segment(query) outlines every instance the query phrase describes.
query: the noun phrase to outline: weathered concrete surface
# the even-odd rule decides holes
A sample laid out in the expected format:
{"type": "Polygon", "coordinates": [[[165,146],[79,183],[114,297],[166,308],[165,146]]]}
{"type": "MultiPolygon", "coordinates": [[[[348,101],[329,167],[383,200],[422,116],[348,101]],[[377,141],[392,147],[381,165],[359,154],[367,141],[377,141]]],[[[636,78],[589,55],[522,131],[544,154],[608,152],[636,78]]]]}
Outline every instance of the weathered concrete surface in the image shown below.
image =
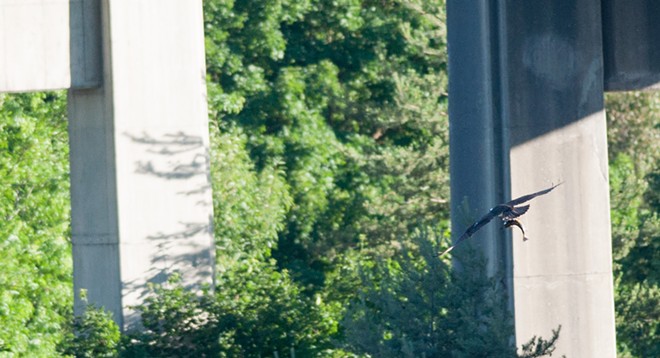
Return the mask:
{"type": "Polygon", "coordinates": [[[513,250],[513,273],[516,328],[516,342],[523,343],[534,334],[548,335],[552,328],[563,325],[557,354],[585,357],[615,357],[614,311],[607,169],[607,154],[604,113],[600,111],[573,123],[510,149],[512,197],[538,190],[560,180],[565,182],[549,195],[535,199],[529,212],[522,218],[530,240],[524,243],[520,234],[514,231],[513,250]]]}
{"type": "Polygon", "coordinates": [[[74,288],[76,292],[76,309],[80,311],[79,289],[87,289],[89,301],[109,308],[122,326],[129,328],[138,322],[138,316],[128,307],[140,302],[147,295],[147,282],[162,282],[174,272],[180,272],[188,286],[211,283],[213,262],[212,209],[208,161],[208,125],[206,99],[202,5],[200,0],[106,0],[102,3],[104,76],[102,88],[69,91],[69,108],[71,152],[72,226],[74,253],[74,288]]]}
{"type": "Polygon", "coordinates": [[[0,0],[0,92],[16,92],[61,89],[72,87],[91,87],[98,86],[100,82],[100,40],[98,30],[98,0],[0,0]]]}
{"type": "Polygon", "coordinates": [[[536,199],[523,219],[531,240],[523,243],[518,233],[514,233],[513,248],[513,276],[517,342],[522,343],[534,334],[546,334],[561,323],[563,329],[556,354],[580,357],[612,357],[616,355],[609,204],[607,146],[603,94],[602,29],[600,23],[600,0],[575,2],[538,1],[524,4],[509,2],[504,10],[506,14],[506,27],[503,48],[506,52],[502,70],[506,90],[502,108],[508,141],[512,197],[534,191],[560,181],[565,182],[550,195],[536,199]]]}
{"type": "MultiPolygon", "coordinates": [[[[465,227],[462,201],[481,212],[494,204],[562,182],[551,194],[534,199],[530,210],[522,219],[531,240],[524,242],[516,230],[512,241],[485,246],[483,250],[493,266],[507,273],[514,308],[516,341],[519,346],[535,335],[549,336],[551,330],[561,324],[562,330],[556,354],[574,357],[612,357],[616,355],[615,345],[608,187],[607,148],[603,107],[603,71],[600,2],[595,0],[575,2],[536,1],[530,2],[507,1],[495,2],[454,0],[448,2],[450,93],[451,158],[453,226],[458,233],[465,227]],[[501,250],[491,250],[492,245],[500,245],[501,250]]],[[[485,232],[481,236],[482,240],[499,241],[504,236],[485,232]]]]}

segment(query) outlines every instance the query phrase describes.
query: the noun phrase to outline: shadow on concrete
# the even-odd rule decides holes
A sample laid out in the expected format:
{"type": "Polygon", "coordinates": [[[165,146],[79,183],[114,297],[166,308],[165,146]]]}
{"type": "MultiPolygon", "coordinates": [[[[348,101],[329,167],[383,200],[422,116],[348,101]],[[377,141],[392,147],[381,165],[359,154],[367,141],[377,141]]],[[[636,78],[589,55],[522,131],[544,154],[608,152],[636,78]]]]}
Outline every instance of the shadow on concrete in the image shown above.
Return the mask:
{"type": "MultiPolygon", "coordinates": [[[[156,168],[152,161],[138,162],[136,172],[142,174],[147,174],[170,180],[188,179],[194,176],[205,174],[206,162],[207,157],[205,155],[197,154],[189,163],[179,164],[165,170],[156,168]]],[[[193,193],[198,192],[199,189],[190,191],[193,193]]]]}
{"type": "Polygon", "coordinates": [[[500,35],[506,52],[502,57],[503,67],[506,74],[500,85],[503,93],[509,93],[502,96],[501,121],[508,129],[508,144],[511,148],[578,121],[604,109],[603,86],[603,63],[601,43],[593,40],[601,38],[601,16],[589,3],[578,5],[573,3],[541,1],[519,3],[509,2],[505,5],[507,17],[506,32],[500,35]]]}
{"type": "Polygon", "coordinates": [[[135,135],[128,133],[123,133],[134,142],[150,146],[147,150],[149,152],[164,155],[173,155],[193,151],[203,147],[204,144],[200,136],[189,135],[183,132],[179,132],[175,133],[166,133],[159,137],[154,137],[146,133],[142,133],[141,135],[135,135]]]}
{"type": "Polygon", "coordinates": [[[210,215],[208,222],[188,223],[180,222],[181,230],[169,233],[159,232],[146,238],[155,247],[150,257],[150,267],[144,276],[147,277],[146,281],[140,280],[134,280],[124,284],[123,289],[133,292],[141,303],[152,293],[147,284],[164,284],[174,274],[181,275],[183,286],[188,289],[199,289],[203,283],[212,284],[213,278],[214,253],[209,251],[215,248],[209,245],[208,238],[213,236],[213,219],[210,215]],[[195,240],[195,238],[202,238],[202,240],[195,240]]]}
{"type": "MultiPolygon", "coordinates": [[[[182,190],[177,194],[188,196],[198,196],[206,198],[211,191],[210,176],[210,154],[201,137],[187,134],[182,132],[168,133],[156,137],[145,133],[139,135],[124,133],[133,143],[141,145],[149,158],[135,161],[136,173],[149,175],[168,180],[178,180],[184,182],[192,178],[204,176],[207,181],[199,180],[186,186],[182,185],[182,190]]],[[[207,200],[199,200],[198,205],[212,206],[211,202],[207,200]]]]}
{"type": "MultiPolygon", "coordinates": [[[[169,233],[159,232],[146,238],[157,248],[156,253],[151,258],[151,268],[148,275],[148,283],[162,284],[174,273],[181,274],[184,278],[190,274],[184,270],[214,265],[213,256],[208,253],[209,246],[196,240],[187,240],[200,236],[213,237],[213,219],[211,215],[207,222],[188,223],[180,222],[181,230],[169,233]]],[[[199,287],[199,281],[211,283],[212,279],[212,270],[203,270],[194,274],[195,282],[184,283],[184,287],[191,288],[199,287]]],[[[148,288],[143,288],[140,294],[142,300],[148,293],[148,288]]]]}
{"type": "MultiPolygon", "coordinates": [[[[186,180],[192,177],[202,175],[207,175],[209,166],[209,156],[208,149],[204,148],[204,144],[201,137],[188,135],[182,132],[165,134],[159,137],[153,137],[145,133],[138,136],[127,133],[123,134],[128,137],[135,143],[146,146],[145,152],[151,155],[149,160],[140,160],[136,161],[136,172],[142,174],[146,174],[170,180],[186,180]],[[162,157],[170,157],[165,160],[162,157]]],[[[197,192],[199,189],[195,189],[190,192],[197,192]]]]}
{"type": "MultiPolygon", "coordinates": [[[[156,209],[175,218],[193,218],[193,220],[180,220],[176,223],[164,222],[162,226],[168,229],[151,228],[152,232],[142,239],[145,244],[144,249],[149,251],[144,256],[148,263],[141,266],[146,279],[142,279],[125,283],[123,289],[140,303],[151,294],[148,283],[159,284],[165,283],[174,273],[181,275],[183,286],[190,289],[198,289],[204,283],[213,284],[213,268],[215,261],[213,238],[213,222],[211,188],[209,171],[210,163],[208,147],[201,137],[181,132],[156,134],[144,133],[123,133],[132,143],[131,149],[134,153],[135,173],[146,176],[153,186],[145,190],[159,190],[157,187],[162,185],[167,197],[158,205],[165,205],[169,207],[156,209]]],[[[134,318],[128,322],[138,322],[134,318]]],[[[140,249],[136,244],[135,249],[140,249]]]]}

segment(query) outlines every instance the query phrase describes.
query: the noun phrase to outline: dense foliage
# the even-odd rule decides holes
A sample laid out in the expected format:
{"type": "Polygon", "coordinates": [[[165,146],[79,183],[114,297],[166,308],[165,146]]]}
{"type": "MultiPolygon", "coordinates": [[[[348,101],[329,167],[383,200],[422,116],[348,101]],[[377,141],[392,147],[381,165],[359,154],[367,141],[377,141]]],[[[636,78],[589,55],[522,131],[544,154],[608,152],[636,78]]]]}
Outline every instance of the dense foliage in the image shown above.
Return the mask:
{"type": "Polygon", "coordinates": [[[345,343],[353,351],[368,354],[372,357],[540,357],[553,353],[560,328],[551,333],[552,337],[548,340],[535,337],[521,347],[520,354],[511,343],[513,324],[511,317],[502,303],[507,302],[501,278],[487,276],[485,266],[486,262],[473,250],[455,256],[463,269],[455,272],[447,263],[438,259],[437,239],[433,233],[421,231],[413,234],[412,240],[417,246],[414,250],[403,249],[392,258],[378,262],[373,269],[362,271],[361,280],[363,287],[347,312],[343,322],[346,329],[345,343]]]}
{"type": "Polygon", "coordinates": [[[52,353],[56,345],[62,338],[62,328],[72,303],[71,256],[69,243],[68,164],[68,142],[66,128],[65,97],[63,93],[40,93],[27,95],[0,95],[0,250],[2,254],[0,276],[0,352],[11,352],[29,356],[44,356],[52,353]]]}
{"type": "Polygon", "coordinates": [[[288,185],[285,193],[293,202],[277,235],[277,248],[274,253],[279,266],[290,269],[294,277],[312,291],[322,289],[326,275],[334,270],[343,253],[360,245],[368,249],[381,249],[416,226],[435,226],[448,216],[446,202],[431,199],[446,199],[448,191],[447,161],[446,66],[443,38],[442,4],[429,5],[427,14],[420,5],[409,7],[395,1],[206,1],[205,6],[210,106],[218,128],[224,133],[245,132],[246,147],[257,171],[281,175],[288,185]]]}
{"type": "Polygon", "coordinates": [[[610,180],[616,312],[617,342],[621,356],[647,357],[660,356],[660,93],[619,93],[607,95],[608,139],[610,152],[610,180]]]}
{"type": "MultiPolygon", "coordinates": [[[[153,286],[154,295],[141,306],[144,330],[121,335],[106,311],[92,307],[81,317],[70,318],[71,290],[65,97],[59,93],[0,96],[0,247],[3,253],[0,277],[0,354],[47,356],[59,353],[80,356],[224,356],[229,357],[286,356],[468,356],[535,357],[551,353],[560,332],[537,332],[550,339],[535,338],[517,351],[511,344],[511,321],[501,304],[504,299],[499,281],[485,277],[480,259],[462,258],[463,272],[454,272],[433,253],[448,240],[448,153],[446,40],[444,1],[302,0],[206,0],[204,6],[211,129],[211,160],[217,258],[216,285],[200,293],[187,292],[173,278],[165,286],[153,286]]],[[[660,292],[658,288],[660,186],[660,95],[636,93],[607,96],[618,343],[621,354],[636,357],[659,356],[660,292]]]]}
{"type": "Polygon", "coordinates": [[[67,356],[71,356],[89,358],[109,358],[117,356],[121,337],[119,326],[112,319],[112,315],[101,307],[97,307],[93,305],[88,305],[86,310],[79,316],[73,317],[69,320],[66,331],[66,335],[59,347],[60,351],[67,356]]]}

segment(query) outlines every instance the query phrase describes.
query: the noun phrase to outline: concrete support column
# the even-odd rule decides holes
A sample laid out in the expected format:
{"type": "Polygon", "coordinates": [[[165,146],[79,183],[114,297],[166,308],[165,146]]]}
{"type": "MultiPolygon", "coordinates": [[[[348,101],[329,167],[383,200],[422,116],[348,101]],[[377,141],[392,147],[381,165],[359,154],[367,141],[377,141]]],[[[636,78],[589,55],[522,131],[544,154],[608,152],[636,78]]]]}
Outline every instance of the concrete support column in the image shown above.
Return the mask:
{"type": "MultiPolygon", "coordinates": [[[[491,55],[497,48],[497,32],[492,31],[491,16],[495,2],[483,1],[469,2],[469,6],[458,2],[448,1],[448,15],[447,19],[450,69],[449,73],[450,95],[449,109],[450,119],[450,169],[451,179],[452,227],[455,233],[466,228],[496,203],[502,202],[506,196],[508,188],[506,158],[504,151],[500,113],[500,96],[497,58],[491,55]]],[[[504,239],[506,234],[495,225],[487,225],[471,239],[489,259],[487,270],[492,275],[510,269],[510,243],[504,239]]]]}
{"type": "Polygon", "coordinates": [[[208,156],[208,124],[206,100],[202,0],[101,0],[103,77],[101,87],[93,89],[72,89],[69,93],[69,107],[71,154],[72,235],[74,260],[74,288],[76,292],[76,311],[81,309],[80,290],[85,289],[90,302],[102,305],[112,311],[123,329],[139,323],[138,315],[127,307],[140,303],[147,293],[147,282],[161,283],[175,272],[181,273],[187,287],[211,282],[213,262],[212,209],[208,156]]]}
{"type": "Polygon", "coordinates": [[[450,140],[452,188],[452,224],[455,234],[460,234],[468,221],[497,203],[545,188],[561,181],[565,183],[548,195],[533,200],[529,211],[522,219],[531,240],[523,242],[520,234],[514,230],[513,238],[495,223],[489,225],[497,234],[485,231],[474,241],[478,245],[491,241],[483,250],[493,267],[504,271],[508,277],[510,301],[514,308],[516,344],[520,345],[535,335],[549,336],[551,330],[561,324],[562,330],[556,354],[579,357],[612,357],[616,355],[615,342],[608,185],[607,147],[603,106],[603,62],[600,0],[559,2],[548,0],[523,2],[515,1],[498,2],[450,0],[448,4],[449,64],[450,76],[450,140]]]}

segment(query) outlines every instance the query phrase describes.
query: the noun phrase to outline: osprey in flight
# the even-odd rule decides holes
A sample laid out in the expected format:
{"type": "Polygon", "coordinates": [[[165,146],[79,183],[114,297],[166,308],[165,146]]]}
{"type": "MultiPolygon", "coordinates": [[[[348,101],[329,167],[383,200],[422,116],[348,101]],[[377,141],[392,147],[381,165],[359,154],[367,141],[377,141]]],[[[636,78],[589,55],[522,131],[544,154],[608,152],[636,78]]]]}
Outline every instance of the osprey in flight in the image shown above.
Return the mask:
{"type": "Polygon", "coordinates": [[[543,195],[548,193],[561,184],[561,183],[558,184],[546,189],[514,199],[506,203],[497,205],[489,210],[489,212],[476,222],[471,225],[459,238],[453,245],[439,255],[439,257],[449,252],[461,242],[469,238],[494,218],[499,216],[503,222],[505,228],[516,226],[523,232],[523,240],[527,240],[523,226],[517,219],[517,218],[526,213],[530,206],[531,205],[516,206],[526,202],[538,196],[543,195]]]}

